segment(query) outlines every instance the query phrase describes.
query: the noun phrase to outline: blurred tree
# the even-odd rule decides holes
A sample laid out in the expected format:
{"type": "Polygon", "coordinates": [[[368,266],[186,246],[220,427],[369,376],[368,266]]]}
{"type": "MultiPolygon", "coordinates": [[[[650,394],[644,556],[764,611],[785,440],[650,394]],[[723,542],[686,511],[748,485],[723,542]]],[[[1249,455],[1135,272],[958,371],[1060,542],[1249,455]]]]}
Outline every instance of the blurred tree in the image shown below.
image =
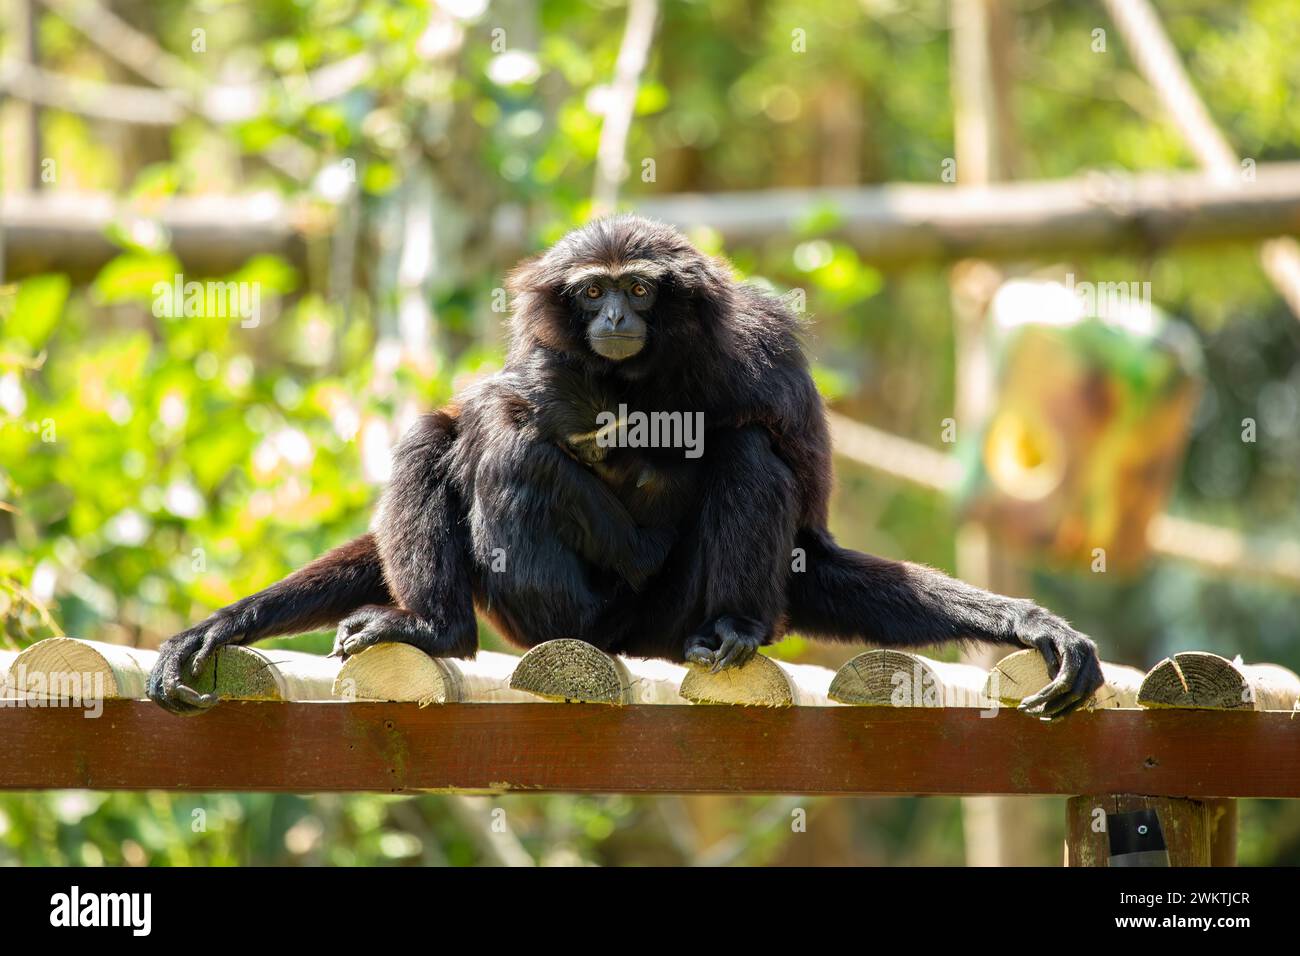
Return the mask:
{"type": "MultiPolygon", "coordinates": [[[[396,423],[500,364],[503,275],[517,253],[540,247],[586,216],[605,85],[613,74],[625,9],[607,0],[487,3],[483,0],[266,0],[115,0],[104,5],[243,118],[215,125],[195,111],[151,131],[52,108],[41,111],[41,147],[54,173],[46,191],[108,190],[149,208],[170,196],[267,192],[303,203],[334,231],[310,230],[305,265],[265,256],[220,279],[259,284],[262,312],[255,328],[221,315],[156,316],[154,287],[181,271],[164,234],[145,219],[111,231],[122,252],[84,287],[52,273],[0,288],[0,613],[9,647],[58,631],[147,646],[363,529],[396,423]],[[352,70],[342,88],[320,96],[341,63],[352,70]]],[[[631,130],[625,195],[904,180],[937,182],[954,153],[945,2],[872,0],[665,2],[631,130]]],[[[448,798],[63,793],[0,796],[0,863],[471,863],[486,859],[448,798]]],[[[1173,509],[1228,526],[1294,538],[1300,527],[1300,328],[1262,277],[1252,249],[1069,263],[1080,277],[1150,281],[1159,303],[1194,324],[1207,352],[1209,380],[1173,509]],[[1245,418],[1258,422],[1255,441],[1241,440],[1245,418]]],[[[819,385],[848,412],[932,445],[953,405],[953,352],[946,274],[936,267],[886,274],[826,234],[830,209],[791,236],[723,251],[706,231],[695,237],[756,281],[805,292],[819,385]]],[[[1098,8],[1017,0],[1014,90],[1022,177],[1068,176],[1086,168],[1191,168],[1194,164],[1114,38],[1097,50],[1098,8]]],[[[1108,657],[1139,665],[1191,646],[1300,666],[1295,595],[1158,563],[1135,580],[1036,573],[1038,595],[1100,640],[1108,657]]],[[[1162,2],[1167,27],[1232,143],[1258,162],[1300,155],[1300,116],[1289,104],[1299,80],[1299,0],[1162,2]]],[[[687,862],[707,855],[718,831],[656,799],[508,796],[499,800],[524,848],[539,862],[687,862]]],[[[953,568],[953,521],[945,501],[841,463],[835,529],[850,545],[953,568]]],[[[956,800],[835,801],[856,861],[960,863],[956,800]]],[[[89,82],[140,83],[142,79],[48,4],[37,20],[40,68],[89,82]]],[[[816,861],[767,800],[733,799],[723,827],[744,837],[734,862],[816,861]]],[[[1243,809],[1242,862],[1300,862],[1300,807],[1248,802],[1243,809]]],[[[6,193],[23,188],[22,105],[11,97],[0,104],[0,168],[6,193]]],[[[844,654],[791,640],[777,652],[835,664],[844,654]]],[[[1061,835],[1058,801],[1046,801],[1049,835],[1061,835]]],[[[9,29],[1,41],[7,59],[23,40],[9,29]]],[[[307,650],[329,646],[323,635],[294,642],[307,650]]]]}

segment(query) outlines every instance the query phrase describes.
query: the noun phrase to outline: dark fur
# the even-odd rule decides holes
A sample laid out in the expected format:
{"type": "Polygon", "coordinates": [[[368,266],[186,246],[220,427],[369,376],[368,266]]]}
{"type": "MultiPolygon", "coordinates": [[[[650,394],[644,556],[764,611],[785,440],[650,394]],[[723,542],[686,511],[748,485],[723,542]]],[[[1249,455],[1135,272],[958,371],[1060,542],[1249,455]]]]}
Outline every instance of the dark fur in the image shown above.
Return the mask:
{"type": "Polygon", "coordinates": [[[1039,648],[1058,680],[1030,704],[1049,715],[1073,709],[1102,683],[1095,647],[1061,620],[1031,603],[990,594],[920,565],[891,561],[839,548],[826,528],[832,457],[824,412],[800,345],[798,320],[776,299],[731,280],[724,264],[708,259],[669,227],[625,215],[578,229],[510,277],[516,313],[506,368],[462,395],[456,406],[425,416],[400,442],[373,532],[337,549],[290,577],[167,641],[150,681],[150,697],[178,712],[194,712],[214,702],[184,687],[186,678],[216,646],[339,624],[335,652],[347,655],[379,641],[406,641],[438,656],[472,656],[476,650],[476,606],[506,637],[525,647],[558,637],[576,637],[615,653],[732,666],[790,630],[828,639],[904,647],[959,640],[1039,648]],[[621,363],[600,357],[587,345],[584,317],[573,303],[573,275],[595,268],[614,272],[629,261],[656,286],[646,346],[621,363]],[[568,438],[593,429],[596,414],[623,404],[640,411],[704,412],[704,456],[688,460],[680,449],[605,449],[591,457],[568,438]],[[806,570],[792,571],[796,548],[804,550],[806,570]]]}

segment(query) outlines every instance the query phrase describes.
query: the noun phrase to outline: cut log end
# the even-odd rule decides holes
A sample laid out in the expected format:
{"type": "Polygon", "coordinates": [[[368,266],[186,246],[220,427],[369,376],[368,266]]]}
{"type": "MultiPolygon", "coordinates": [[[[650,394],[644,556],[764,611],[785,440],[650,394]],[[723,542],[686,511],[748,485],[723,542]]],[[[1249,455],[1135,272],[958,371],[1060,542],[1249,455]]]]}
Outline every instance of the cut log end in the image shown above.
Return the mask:
{"type": "MultiPolygon", "coordinates": [[[[989,673],[985,691],[988,697],[1003,704],[1014,706],[1045,688],[1052,681],[1044,659],[1037,651],[1028,649],[1010,654],[999,661],[989,673]]],[[[1102,662],[1102,670],[1106,682],[1085,705],[1090,709],[1134,708],[1138,706],[1138,691],[1145,677],[1144,673],[1136,668],[1102,662]]]]}
{"type": "Polygon", "coordinates": [[[1207,652],[1183,652],[1161,661],[1146,676],[1140,687],[1138,701],[1141,706],[1227,710],[1293,710],[1300,695],[1300,678],[1286,669],[1271,665],[1244,665],[1207,652]]]}
{"type": "Polygon", "coordinates": [[[987,675],[974,665],[937,661],[913,653],[891,649],[872,649],[857,655],[840,668],[829,688],[829,697],[836,702],[859,706],[922,707],[987,707],[989,703],[982,693],[987,675]]]}
{"type": "Polygon", "coordinates": [[[199,675],[193,679],[191,686],[201,693],[213,693],[223,699],[282,701],[286,699],[283,689],[277,679],[276,668],[263,654],[251,648],[236,645],[222,646],[208,659],[199,675]]]}
{"type": "MultiPolygon", "coordinates": [[[[896,706],[896,690],[905,684],[909,689],[916,683],[924,690],[928,687],[934,689],[940,686],[934,670],[926,665],[924,659],[909,653],[885,649],[860,653],[839,669],[830,687],[829,696],[840,703],[862,706],[896,706]]],[[[942,704],[941,696],[932,705],[938,706],[942,704]]]]}
{"type": "Polygon", "coordinates": [[[511,678],[510,685],[513,689],[525,691],[548,700],[619,705],[631,702],[630,683],[625,672],[614,658],[592,645],[576,639],[557,639],[534,646],[521,658],[511,678]]]}
{"type": "Polygon", "coordinates": [[[698,704],[718,704],[787,707],[796,704],[796,691],[785,671],[769,657],[759,654],[741,666],[713,672],[707,664],[690,664],[681,686],[681,697],[698,704]]]}
{"type": "Polygon", "coordinates": [[[59,637],[42,640],[21,651],[10,663],[11,683],[15,691],[55,697],[66,695],[74,682],[80,688],[81,696],[92,696],[107,699],[139,699],[145,697],[145,686],[149,671],[156,659],[156,652],[97,642],[59,637]],[[92,686],[84,686],[88,678],[92,686]]]}
{"type": "Polygon", "coordinates": [[[333,685],[333,696],[347,700],[413,701],[425,706],[429,704],[455,702],[464,699],[463,688],[459,670],[455,665],[429,656],[421,650],[409,644],[389,643],[373,646],[349,658],[340,670],[333,685]]]}

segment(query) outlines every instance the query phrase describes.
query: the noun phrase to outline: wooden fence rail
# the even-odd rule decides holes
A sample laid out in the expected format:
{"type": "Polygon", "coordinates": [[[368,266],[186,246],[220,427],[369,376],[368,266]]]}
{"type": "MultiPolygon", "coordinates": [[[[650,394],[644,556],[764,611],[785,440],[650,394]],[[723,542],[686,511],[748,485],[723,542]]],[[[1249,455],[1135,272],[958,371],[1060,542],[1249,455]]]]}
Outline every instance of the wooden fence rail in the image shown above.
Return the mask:
{"type": "Polygon", "coordinates": [[[0,655],[0,789],[247,791],[774,793],[809,795],[948,794],[1056,794],[1073,796],[1066,811],[1070,865],[1207,865],[1233,859],[1236,797],[1300,798],[1300,676],[1286,669],[1188,651],[1161,662],[1147,673],[1106,663],[1107,684],[1077,714],[1049,723],[1008,707],[1047,683],[1047,670],[1034,652],[1011,653],[990,672],[891,650],[865,650],[836,671],[759,657],[730,672],[616,658],[576,639],[547,642],[518,657],[484,652],[477,661],[436,661],[405,645],[375,646],[345,663],[290,651],[222,647],[195,682],[223,700],[210,714],[179,718],[138,697],[157,653],[59,637],[0,655]],[[1100,835],[1112,824],[1137,851],[1120,853],[1100,835]]]}
{"type": "Polygon", "coordinates": [[[80,709],[0,706],[0,789],[59,789],[318,792],[373,791],[880,794],[1143,794],[1199,798],[1244,797],[1300,798],[1300,720],[1285,712],[1096,710],[1048,723],[1005,708],[992,717],[975,708],[673,706],[528,703],[452,704],[229,701],[198,718],[178,718],[145,701],[108,700],[95,720],[80,709]]]}
{"type": "MultiPolygon", "coordinates": [[[[977,186],[935,183],[895,183],[843,189],[784,189],[706,194],[678,194],[629,198],[635,210],[688,229],[703,225],[713,229],[729,244],[797,234],[801,223],[820,211],[835,210],[829,232],[850,242],[872,263],[894,267],[974,256],[987,258],[1044,257],[1127,250],[1143,252],[1188,244],[1219,244],[1300,232],[1300,162],[1260,163],[1252,180],[1228,181],[1198,172],[1148,173],[1092,173],[1072,178],[977,186]]],[[[304,237],[330,231],[330,217],[322,207],[257,196],[180,197],[147,212],[169,231],[171,247],[189,273],[218,274],[234,269],[252,254],[279,253],[300,266],[306,257],[304,237]]],[[[90,276],[119,251],[105,233],[110,224],[139,214],[112,196],[52,193],[6,196],[0,207],[0,228],[6,235],[8,278],[17,279],[42,271],[65,271],[81,279],[90,276]]],[[[514,206],[499,209],[491,229],[501,256],[525,253],[519,242],[528,234],[524,209],[514,206]]]]}

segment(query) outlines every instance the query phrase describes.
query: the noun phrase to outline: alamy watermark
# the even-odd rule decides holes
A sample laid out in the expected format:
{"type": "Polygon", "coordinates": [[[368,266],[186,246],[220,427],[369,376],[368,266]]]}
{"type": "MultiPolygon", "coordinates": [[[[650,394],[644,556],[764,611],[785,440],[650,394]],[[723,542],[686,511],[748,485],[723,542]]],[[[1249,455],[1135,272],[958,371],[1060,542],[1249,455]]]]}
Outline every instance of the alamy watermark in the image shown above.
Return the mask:
{"type": "Polygon", "coordinates": [[[704,412],[629,412],[626,404],[619,404],[618,412],[602,411],[596,417],[597,429],[595,437],[596,446],[604,448],[684,448],[685,458],[701,458],[704,448],[704,412]]]}
{"type": "Polygon", "coordinates": [[[63,672],[39,670],[28,672],[25,664],[19,663],[11,675],[0,677],[0,708],[76,708],[85,710],[84,717],[90,719],[97,718],[103,714],[104,690],[104,673],[63,672]]]}
{"type": "Polygon", "coordinates": [[[113,893],[83,892],[79,886],[73,884],[67,893],[55,893],[50,900],[50,925],[57,928],[96,927],[121,927],[131,929],[134,936],[149,936],[151,931],[152,896],[149,892],[113,893]]]}
{"type": "Polygon", "coordinates": [[[1076,282],[1073,273],[1068,273],[1065,278],[1065,288],[1081,302],[1084,316],[1088,318],[1112,318],[1133,317],[1135,313],[1150,318],[1152,308],[1151,285],[1150,281],[1108,282],[1095,283],[1088,281],[1076,282]]]}
{"type": "Polygon", "coordinates": [[[154,299],[152,309],[154,316],[161,318],[201,317],[240,318],[241,327],[254,328],[260,324],[261,308],[260,282],[243,281],[185,281],[184,275],[177,273],[170,282],[159,280],[151,289],[154,299]]]}

